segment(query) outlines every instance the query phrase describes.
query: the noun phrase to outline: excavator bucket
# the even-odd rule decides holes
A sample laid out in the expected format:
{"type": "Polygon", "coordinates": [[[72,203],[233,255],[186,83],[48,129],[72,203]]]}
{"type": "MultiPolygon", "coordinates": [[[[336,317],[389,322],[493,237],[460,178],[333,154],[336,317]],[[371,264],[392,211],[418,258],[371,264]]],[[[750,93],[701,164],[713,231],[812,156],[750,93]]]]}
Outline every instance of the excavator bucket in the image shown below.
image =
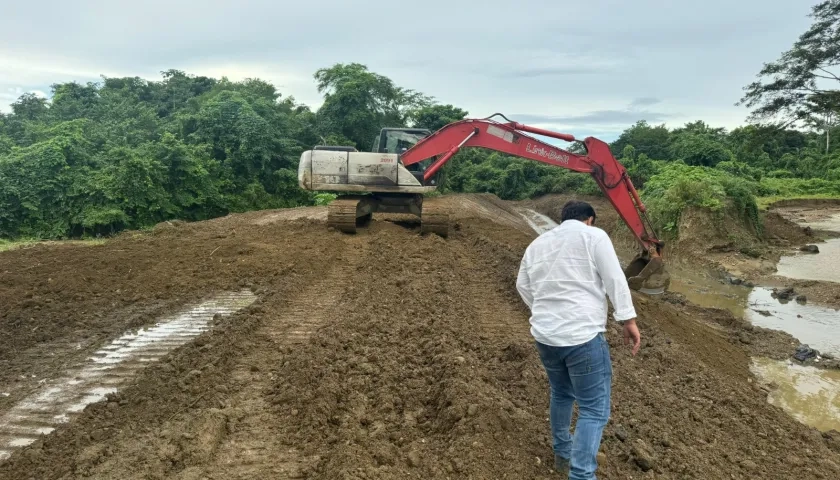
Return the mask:
{"type": "Polygon", "coordinates": [[[647,294],[654,295],[663,294],[670,284],[670,276],[665,267],[662,258],[658,256],[651,257],[646,251],[636,256],[625,269],[624,273],[628,280],[628,284],[632,290],[640,291],[647,294]]]}

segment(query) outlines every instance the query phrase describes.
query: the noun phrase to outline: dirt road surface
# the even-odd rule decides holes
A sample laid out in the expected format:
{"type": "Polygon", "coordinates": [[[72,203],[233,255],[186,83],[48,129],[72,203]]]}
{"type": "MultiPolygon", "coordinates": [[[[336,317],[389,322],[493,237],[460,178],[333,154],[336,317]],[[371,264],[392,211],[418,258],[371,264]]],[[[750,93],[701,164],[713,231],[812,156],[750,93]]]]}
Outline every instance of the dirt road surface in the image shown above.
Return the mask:
{"type": "MultiPolygon", "coordinates": [[[[0,463],[0,479],[241,479],[554,478],[547,420],[548,387],[528,330],[528,314],[515,292],[514,281],[520,256],[535,234],[505,205],[483,195],[435,199],[454,208],[458,225],[448,239],[419,235],[419,225],[378,219],[354,236],[326,230],[323,209],[248,213],[195,224],[165,224],[148,233],[127,233],[102,245],[34,247],[0,253],[0,392],[0,416],[41,387],[39,380],[58,376],[128,329],[153,324],[159,317],[222,292],[247,289],[258,296],[253,304],[229,316],[215,317],[213,328],[150,365],[104,401],[95,403],[0,463]]],[[[607,329],[615,369],[612,417],[604,435],[599,479],[739,479],[840,478],[840,435],[806,427],[766,401],[766,393],[752,378],[743,333],[760,343],[761,333],[732,320],[728,313],[685,305],[677,297],[653,298],[635,295],[644,345],[636,358],[621,343],[616,323],[607,329]]]]}

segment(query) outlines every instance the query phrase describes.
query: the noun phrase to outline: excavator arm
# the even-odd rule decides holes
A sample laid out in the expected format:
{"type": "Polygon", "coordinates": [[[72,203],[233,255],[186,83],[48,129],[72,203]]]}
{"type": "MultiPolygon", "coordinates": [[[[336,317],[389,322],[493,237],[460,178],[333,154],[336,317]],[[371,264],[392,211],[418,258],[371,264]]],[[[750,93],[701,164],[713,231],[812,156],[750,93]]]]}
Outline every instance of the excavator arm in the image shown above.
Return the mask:
{"type": "Polygon", "coordinates": [[[489,119],[470,119],[452,123],[420,141],[401,155],[400,160],[406,167],[426,160],[433,159],[424,172],[426,182],[462,148],[473,147],[485,148],[511,155],[591,175],[611,204],[642,246],[642,251],[624,271],[632,288],[650,293],[662,293],[670,282],[662,262],[664,243],[657,238],[645,214],[646,210],[624,167],[613,157],[607,144],[593,137],[583,139],[586,155],[575,154],[534,138],[524,132],[555,138],[570,142],[577,141],[574,136],[531,127],[510,121],[503,123],[489,119]]]}

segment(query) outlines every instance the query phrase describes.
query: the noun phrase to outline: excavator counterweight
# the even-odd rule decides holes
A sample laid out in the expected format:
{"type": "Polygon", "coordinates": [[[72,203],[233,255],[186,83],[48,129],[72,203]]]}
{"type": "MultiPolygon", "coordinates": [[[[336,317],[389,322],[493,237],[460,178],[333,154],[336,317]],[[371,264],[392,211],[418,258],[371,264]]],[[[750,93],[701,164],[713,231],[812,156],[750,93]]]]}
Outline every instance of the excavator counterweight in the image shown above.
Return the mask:
{"type": "Polygon", "coordinates": [[[345,233],[354,233],[368,222],[376,212],[410,214],[421,218],[421,233],[431,233],[447,237],[449,216],[444,209],[423,204],[424,195],[437,189],[441,167],[463,148],[484,148],[582,173],[590,174],[643,248],[625,270],[630,288],[650,294],[661,294],[669,287],[670,277],[664,267],[662,256],[664,243],[657,239],[645,214],[646,210],[625,169],[613,156],[607,144],[592,137],[583,139],[586,155],[573,153],[532,137],[528,133],[569,141],[577,141],[573,136],[511,122],[499,122],[492,120],[497,114],[484,119],[469,119],[451,123],[435,132],[421,129],[385,128],[373,144],[372,152],[360,152],[352,147],[319,146],[302,154],[299,166],[299,184],[305,190],[337,192],[340,197],[329,205],[328,225],[345,233]]]}

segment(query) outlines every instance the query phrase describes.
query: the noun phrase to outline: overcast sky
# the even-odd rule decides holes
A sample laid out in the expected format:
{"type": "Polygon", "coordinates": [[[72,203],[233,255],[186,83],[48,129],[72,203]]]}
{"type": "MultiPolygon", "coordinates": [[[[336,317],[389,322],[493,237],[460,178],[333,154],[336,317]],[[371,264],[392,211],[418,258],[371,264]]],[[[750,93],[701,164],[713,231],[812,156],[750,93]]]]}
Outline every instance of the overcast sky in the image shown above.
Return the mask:
{"type": "Polygon", "coordinates": [[[37,91],[49,96],[51,83],[99,81],[101,76],[137,76],[158,80],[160,71],[173,68],[192,73],[234,79],[257,77],[273,82],[281,92],[315,108],[321,101],[311,77],[315,70],[339,62],[359,62],[405,86],[468,110],[473,118],[501,112],[521,122],[610,140],[639,118],[673,127],[698,119],[730,129],[744,123],[748,110],[733,105],[765,62],[776,60],[811,24],[807,15],[817,0],[574,0],[426,0],[419,2],[388,0],[327,1],[323,0],[146,0],[142,2],[114,0],[34,0],[19,2],[1,0],[0,5],[0,111],[9,111],[9,104],[24,92],[37,91]]]}

